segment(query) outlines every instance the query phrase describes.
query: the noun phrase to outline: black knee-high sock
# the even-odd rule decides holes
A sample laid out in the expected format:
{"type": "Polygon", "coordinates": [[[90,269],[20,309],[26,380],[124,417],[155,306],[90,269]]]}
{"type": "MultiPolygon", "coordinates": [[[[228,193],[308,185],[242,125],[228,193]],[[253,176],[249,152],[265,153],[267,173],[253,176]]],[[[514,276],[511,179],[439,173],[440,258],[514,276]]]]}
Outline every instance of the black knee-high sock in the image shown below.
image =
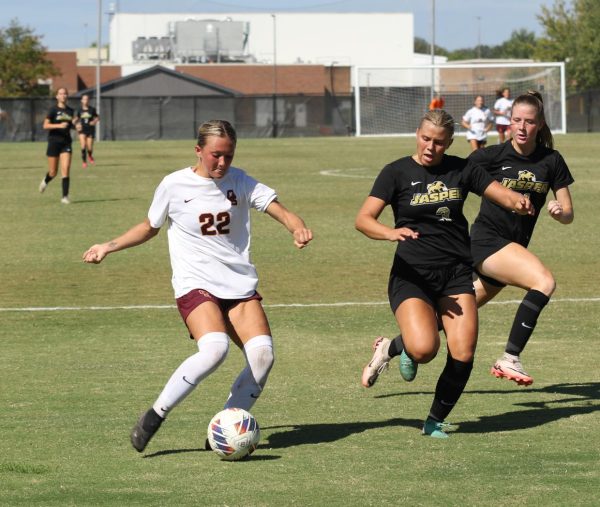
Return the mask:
{"type": "Polygon", "coordinates": [[[49,173],[47,173],[44,179],[45,183],[48,184],[54,177],[55,176],[50,176],[49,173]]]}
{"type": "Polygon", "coordinates": [[[67,197],[69,193],[70,178],[69,177],[66,177],[62,178],[62,189],[63,197],[67,197]]]}
{"type": "Polygon", "coordinates": [[[439,422],[443,422],[455,405],[463,392],[471,373],[473,366],[473,361],[468,362],[464,362],[454,359],[448,353],[446,365],[439,378],[436,387],[434,399],[430,410],[429,417],[439,422]]]}
{"type": "Polygon", "coordinates": [[[85,162],[86,162],[86,149],[82,149],[81,152],[82,161],[85,162]]]}
{"type": "Polygon", "coordinates": [[[390,357],[394,357],[401,354],[404,348],[404,346],[401,335],[398,335],[397,337],[392,340],[389,347],[388,354],[390,357]]]}
{"type": "Polygon", "coordinates": [[[539,315],[549,301],[549,297],[537,290],[528,291],[518,309],[513,323],[505,350],[508,354],[519,355],[525,347],[535,328],[539,315]]]}

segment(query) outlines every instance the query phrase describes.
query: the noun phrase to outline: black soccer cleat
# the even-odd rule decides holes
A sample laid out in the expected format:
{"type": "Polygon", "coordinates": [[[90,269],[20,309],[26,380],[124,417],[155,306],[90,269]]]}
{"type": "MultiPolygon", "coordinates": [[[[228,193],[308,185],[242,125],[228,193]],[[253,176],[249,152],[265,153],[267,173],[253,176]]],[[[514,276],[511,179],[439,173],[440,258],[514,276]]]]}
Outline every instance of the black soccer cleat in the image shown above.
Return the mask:
{"type": "Polygon", "coordinates": [[[132,430],[130,438],[133,446],[138,452],[142,452],[145,448],[151,439],[158,430],[164,420],[155,412],[153,408],[151,408],[142,415],[132,430]]]}

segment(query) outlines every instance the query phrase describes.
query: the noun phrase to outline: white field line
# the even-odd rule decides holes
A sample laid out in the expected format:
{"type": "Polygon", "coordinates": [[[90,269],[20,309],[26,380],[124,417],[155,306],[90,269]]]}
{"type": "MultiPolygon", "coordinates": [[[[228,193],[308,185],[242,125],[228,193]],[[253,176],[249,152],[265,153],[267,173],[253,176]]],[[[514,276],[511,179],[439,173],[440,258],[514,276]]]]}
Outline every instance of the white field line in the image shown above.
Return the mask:
{"type": "MultiPolygon", "coordinates": [[[[64,311],[95,311],[118,310],[135,310],[158,309],[175,309],[176,305],[129,305],[125,306],[67,306],[45,307],[28,307],[0,308],[0,312],[41,312],[64,311]]],[[[338,302],[336,303],[301,303],[279,304],[268,304],[262,305],[266,308],[304,308],[339,307],[373,306],[388,305],[388,302],[338,302]]],[[[551,299],[550,302],[555,304],[562,303],[600,302],[600,297],[593,297],[589,298],[569,298],[551,299]]],[[[503,301],[490,301],[487,305],[502,305],[519,304],[522,300],[507,300],[503,301]]]]}
{"type": "Polygon", "coordinates": [[[371,174],[369,174],[370,169],[366,168],[349,168],[345,169],[328,169],[319,171],[319,175],[325,176],[342,177],[349,178],[368,179],[373,180],[377,175],[377,171],[371,171],[371,174]]]}

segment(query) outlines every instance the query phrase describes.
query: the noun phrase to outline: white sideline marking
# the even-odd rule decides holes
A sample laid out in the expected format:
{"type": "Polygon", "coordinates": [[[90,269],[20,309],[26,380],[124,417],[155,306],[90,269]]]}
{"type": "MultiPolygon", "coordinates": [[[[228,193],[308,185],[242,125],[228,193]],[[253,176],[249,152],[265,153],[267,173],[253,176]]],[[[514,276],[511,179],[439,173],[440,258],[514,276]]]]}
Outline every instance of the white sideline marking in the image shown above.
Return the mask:
{"type": "Polygon", "coordinates": [[[319,171],[319,174],[325,176],[343,177],[350,178],[368,179],[372,180],[376,177],[376,173],[374,172],[371,174],[364,174],[366,172],[370,171],[370,169],[362,167],[364,168],[333,169],[323,170],[319,171]],[[347,174],[349,173],[363,173],[363,174],[347,174]]]}
{"type": "MultiPolygon", "coordinates": [[[[63,311],[94,311],[117,310],[134,310],[157,309],[174,309],[177,305],[131,305],[127,306],[81,306],[33,307],[9,308],[0,308],[0,312],[40,312],[63,311]]],[[[301,303],[279,304],[268,304],[262,305],[266,308],[306,308],[329,307],[366,306],[390,305],[388,302],[338,302],[336,303],[301,303]]],[[[590,298],[571,298],[551,299],[550,303],[600,302],[600,297],[594,297],[590,298]]],[[[522,300],[507,300],[503,301],[491,301],[486,305],[496,305],[519,304],[522,300]]]]}

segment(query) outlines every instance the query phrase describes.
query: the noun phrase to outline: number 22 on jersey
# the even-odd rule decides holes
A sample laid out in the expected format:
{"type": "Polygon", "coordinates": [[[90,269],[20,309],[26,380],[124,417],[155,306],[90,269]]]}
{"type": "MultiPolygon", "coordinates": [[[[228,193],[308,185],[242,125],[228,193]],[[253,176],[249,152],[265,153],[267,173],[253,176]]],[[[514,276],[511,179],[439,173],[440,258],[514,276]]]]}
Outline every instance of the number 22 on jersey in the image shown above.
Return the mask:
{"type": "Polygon", "coordinates": [[[201,225],[201,234],[207,236],[211,236],[221,234],[230,234],[230,229],[228,228],[231,218],[230,212],[221,212],[215,215],[211,213],[204,213],[199,216],[199,221],[201,225]]]}

